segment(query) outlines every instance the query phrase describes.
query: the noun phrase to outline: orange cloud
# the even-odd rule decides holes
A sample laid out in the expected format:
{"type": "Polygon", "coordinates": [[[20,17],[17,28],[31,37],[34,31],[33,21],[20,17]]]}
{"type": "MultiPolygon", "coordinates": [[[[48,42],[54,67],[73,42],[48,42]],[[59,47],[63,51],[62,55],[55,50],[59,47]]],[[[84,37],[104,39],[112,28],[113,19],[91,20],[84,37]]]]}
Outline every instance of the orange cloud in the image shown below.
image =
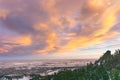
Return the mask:
{"type": "Polygon", "coordinates": [[[32,43],[31,37],[29,36],[24,36],[26,35],[23,36],[9,37],[3,37],[5,38],[1,39],[0,48],[0,52],[1,54],[8,53],[12,51],[14,51],[12,53],[16,52],[16,53],[20,52],[19,53],[21,52],[19,51],[24,52],[19,49],[20,50],[13,50],[18,47],[21,47],[25,46],[26,47],[31,45],[32,43]]]}
{"type": "Polygon", "coordinates": [[[42,5],[45,6],[44,9],[49,15],[53,15],[53,13],[55,17],[58,13],[58,11],[55,7],[55,5],[57,1],[55,0],[51,0],[47,1],[49,0],[44,0],[43,2],[42,0],[42,5]]]}
{"type": "Polygon", "coordinates": [[[48,25],[44,23],[37,23],[34,25],[34,29],[38,31],[42,29],[48,29],[48,25]]]}
{"type": "Polygon", "coordinates": [[[0,53],[4,53],[9,52],[7,49],[1,48],[0,49],[0,53]]]}
{"type": "Polygon", "coordinates": [[[4,9],[0,9],[0,18],[1,16],[4,20],[9,12],[8,11],[4,9]]]}
{"type": "Polygon", "coordinates": [[[116,24],[117,24],[117,13],[120,9],[120,7],[118,3],[120,2],[117,2],[116,4],[107,10],[106,11],[101,17],[101,23],[100,21],[101,29],[98,30],[95,34],[95,36],[97,36],[105,34],[116,24]]]}
{"type": "Polygon", "coordinates": [[[45,50],[38,50],[35,52],[40,53],[45,53],[50,51],[55,50],[56,46],[57,48],[57,43],[59,42],[59,38],[57,37],[56,33],[50,33],[48,36],[47,41],[46,39],[47,46],[43,49],[45,50]]]}
{"type": "Polygon", "coordinates": [[[31,45],[32,41],[30,36],[23,36],[16,38],[16,42],[23,46],[27,46],[31,45]]]}
{"type": "Polygon", "coordinates": [[[51,49],[55,48],[57,46],[56,42],[57,43],[59,39],[58,38],[56,34],[57,33],[51,33],[51,35],[50,33],[46,42],[48,43],[48,48],[51,49]]]}
{"type": "Polygon", "coordinates": [[[89,46],[92,46],[96,44],[102,43],[105,42],[109,38],[118,34],[118,32],[114,32],[114,31],[113,32],[109,32],[103,35],[98,37],[95,37],[95,36],[87,36],[87,37],[77,37],[77,38],[75,38],[69,42],[68,42],[68,44],[66,45],[61,47],[61,49],[62,51],[66,51],[66,50],[75,50],[76,48],[84,48],[89,46]],[[110,34],[108,35],[108,34],[110,34]],[[110,36],[109,36],[110,35],[110,36]]]}
{"type": "MultiPolygon", "coordinates": [[[[105,5],[107,4],[103,2],[106,0],[99,0],[101,1],[95,0],[88,0],[87,5],[89,8],[90,9],[96,12],[102,10],[103,12],[98,16],[100,17],[96,17],[98,18],[89,22],[89,20],[84,21],[84,23],[88,22],[94,26],[95,23],[98,22],[98,25],[95,25],[95,27],[99,27],[99,28],[94,30],[95,32],[90,31],[92,32],[90,34],[86,36],[80,35],[77,36],[73,35],[71,39],[71,36],[67,37],[65,35],[65,39],[67,38],[69,40],[68,43],[63,46],[57,45],[61,40],[61,38],[57,38],[59,37],[55,35],[57,34],[51,34],[47,39],[48,46],[44,51],[44,52],[47,51],[55,49],[56,46],[59,46],[60,51],[64,51],[69,50],[80,48],[91,46],[96,44],[105,42],[107,39],[116,35],[119,34],[118,32],[114,31],[109,32],[110,29],[117,23],[116,18],[117,18],[116,14],[119,10],[119,6],[120,7],[118,3],[120,2],[118,0],[113,6],[109,7],[106,7],[110,5],[105,5]],[[98,21],[95,21],[96,20],[98,21]],[[91,22],[93,23],[90,23],[91,22]]],[[[52,22],[58,24],[58,25],[64,27],[62,28],[66,27],[66,25],[62,25],[59,19],[59,18],[52,16],[50,20],[52,22]]],[[[68,22],[70,22],[70,25],[68,26],[73,26],[71,27],[75,28],[74,24],[77,24],[77,21],[76,23],[72,17],[72,19],[68,19],[67,17],[68,22]]],[[[90,27],[86,28],[85,29],[83,32],[86,31],[87,33],[90,29],[88,28],[90,27]]],[[[71,33],[67,33],[65,34],[69,34],[71,33]]],[[[78,33],[76,32],[77,33],[72,33],[74,34],[78,33]]],[[[67,24],[66,22],[65,24],[67,24]]],[[[107,3],[107,0],[106,1],[107,3]]],[[[62,37],[63,39],[63,36],[62,37]]]]}
{"type": "Polygon", "coordinates": [[[88,0],[87,2],[87,6],[92,10],[97,11],[103,9],[105,5],[104,2],[105,4],[105,0],[88,0]]]}
{"type": "MultiPolygon", "coordinates": [[[[4,38],[6,39],[2,42],[6,43],[10,43],[17,44],[16,46],[28,46],[32,44],[32,41],[30,36],[29,36],[21,35],[23,36],[10,37],[4,38]]],[[[13,46],[15,45],[10,45],[13,46]]]]}
{"type": "Polygon", "coordinates": [[[12,48],[12,46],[5,44],[6,45],[2,45],[0,48],[0,52],[1,54],[9,52],[12,48]]]}

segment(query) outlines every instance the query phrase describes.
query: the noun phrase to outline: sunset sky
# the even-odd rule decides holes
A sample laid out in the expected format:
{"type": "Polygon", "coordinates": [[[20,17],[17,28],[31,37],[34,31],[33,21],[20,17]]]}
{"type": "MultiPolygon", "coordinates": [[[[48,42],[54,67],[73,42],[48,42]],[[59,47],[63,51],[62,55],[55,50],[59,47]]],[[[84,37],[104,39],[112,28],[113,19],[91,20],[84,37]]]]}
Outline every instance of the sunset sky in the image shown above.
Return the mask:
{"type": "Polygon", "coordinates": [[[113,53],[115,49],[116,49],[120,48],[120,0],[0,0],[0,60],[4,60],[21,59],[19,60],[28,59],[76,59],[93,58],[97,58],[101,56],[106,50],[111,50],[113,53]]]}

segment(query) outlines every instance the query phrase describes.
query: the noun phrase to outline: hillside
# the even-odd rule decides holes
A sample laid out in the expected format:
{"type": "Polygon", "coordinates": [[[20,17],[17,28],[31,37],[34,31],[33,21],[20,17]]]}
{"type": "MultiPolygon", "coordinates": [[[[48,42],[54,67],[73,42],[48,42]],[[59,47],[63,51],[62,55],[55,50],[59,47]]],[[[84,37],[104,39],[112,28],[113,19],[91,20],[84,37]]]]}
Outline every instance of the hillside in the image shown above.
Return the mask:
{"type": "Polygon", "coordinates": [[[105,52],[103,56],[99,57],[101,58],[99,59],[93,64],[92,63],[86,64],[88,65],[81,68],[73,70],[65,70],[51,76],[47,76],[45,80],[120,80],[120,63],[119,65],[120,61],[120,50],[116,50],[114,54],[112,56],[111,51],[110,52],[109,50],[105,52]]]}

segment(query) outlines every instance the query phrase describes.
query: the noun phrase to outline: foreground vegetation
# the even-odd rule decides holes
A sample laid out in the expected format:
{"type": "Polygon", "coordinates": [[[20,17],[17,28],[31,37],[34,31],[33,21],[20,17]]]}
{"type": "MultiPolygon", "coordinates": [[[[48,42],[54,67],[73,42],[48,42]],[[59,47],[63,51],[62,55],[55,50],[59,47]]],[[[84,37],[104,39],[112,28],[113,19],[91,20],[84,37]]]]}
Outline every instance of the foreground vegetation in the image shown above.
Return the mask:
{"type": "MultiPolygon", "coordinates": [[[[57,73],[56,73],[53,75],[46,76],[42,76],[34,74],[32,74],[30,75],[31,79],[29,80],[120,80],[120,50],[116,50],[114,54],[112,56],[111,51],[108,50],[101,58],[96,61],[94,62],[96,63],[91,63],[87,64],[87,66],[82,67],[78,69],[72,70],[68,70],[66,69],[57,73]]],[[[4,76],[5,77],[9,80],[12,80],[12,78],[7,76],[4,76]]],[[[2,80],[3,76],[2,76],[0,76],[0,80],[2,80]]]]}
{"type": "Polygon", "coordinates": [[[46,79],[47,80],[120,80],[120,50],[116,50],[114,54],[112,56],[111,51],[107,51],[102,57],[93,64],[91,63],[87,64],[87,66],[85,66],[79,69],[71,70],[65,70],[51,76],[47,76],[46,79]]]}

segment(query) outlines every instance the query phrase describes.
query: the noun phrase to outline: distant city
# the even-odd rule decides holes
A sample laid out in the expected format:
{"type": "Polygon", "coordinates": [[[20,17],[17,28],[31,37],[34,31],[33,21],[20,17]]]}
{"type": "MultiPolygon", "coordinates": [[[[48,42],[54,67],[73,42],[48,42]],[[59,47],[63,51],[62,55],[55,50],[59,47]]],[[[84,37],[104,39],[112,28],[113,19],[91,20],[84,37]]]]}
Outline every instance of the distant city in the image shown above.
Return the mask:
{"type": "Polygon", "coordinates": [[[49,75],[54,74],[56,72],[60,70],[64,69],[68,68],[66,69],[73,68],[78,68],[82,66],[84,66],[88,63],[90,62],[94,62],[96,60],[92,59],[79,59],[81,60],[77,59],[66,59],[68,60],[62,59],[58,59],[60,60],[39,60],[23,61],[8,61],[8,62],[6,61],[0,62],[0,75],[15,75],[30,74],[34,74],[49,75]]]}

